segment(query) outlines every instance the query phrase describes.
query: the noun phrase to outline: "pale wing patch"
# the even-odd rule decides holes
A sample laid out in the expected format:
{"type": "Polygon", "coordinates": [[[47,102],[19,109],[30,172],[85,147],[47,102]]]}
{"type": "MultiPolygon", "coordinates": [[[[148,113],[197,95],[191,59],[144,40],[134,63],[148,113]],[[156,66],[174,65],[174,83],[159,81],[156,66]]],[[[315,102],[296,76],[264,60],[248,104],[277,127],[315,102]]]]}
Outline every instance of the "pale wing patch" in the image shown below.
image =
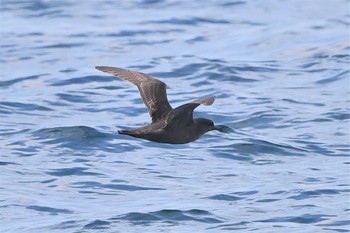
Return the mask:
{"type": "Polygon", "coordinates": [[[210,97],[204,97],[191,102],[192,103],[202,104],[208,106],[212,105],[215,100],[216,97],[212,96],[208,96],[210,97]]]}

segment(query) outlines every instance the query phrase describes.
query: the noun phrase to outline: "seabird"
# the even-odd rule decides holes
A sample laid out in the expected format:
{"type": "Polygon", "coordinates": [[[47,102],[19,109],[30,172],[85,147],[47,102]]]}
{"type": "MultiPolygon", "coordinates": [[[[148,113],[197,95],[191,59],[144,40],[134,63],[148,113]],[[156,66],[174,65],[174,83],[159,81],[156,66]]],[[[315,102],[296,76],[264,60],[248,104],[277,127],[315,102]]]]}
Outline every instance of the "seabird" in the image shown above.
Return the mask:
{"type": "Polygon", "coordinates": [[[168,102],[166,91],[166,84],[159,80],[149,75],[143,73],[115,67],[101,66],[96,66],[96,69],[119,77],[128,81],[136,85],[138,88],[144,103],[148,110],[149,114],[152,119],[152,123],[144,127],[134,129],[118,131],[119,133],[160,143],[179,144],[188,143],[194,141],[207,132],[213,130],[222,130],[221,128],[214,125],[213,121],[203,118],[193,118],[193,112],[195,108],[202,104],[205,105],[212,105],[215,99],[213,96],[201,98],[173,109],[168,102]]]}

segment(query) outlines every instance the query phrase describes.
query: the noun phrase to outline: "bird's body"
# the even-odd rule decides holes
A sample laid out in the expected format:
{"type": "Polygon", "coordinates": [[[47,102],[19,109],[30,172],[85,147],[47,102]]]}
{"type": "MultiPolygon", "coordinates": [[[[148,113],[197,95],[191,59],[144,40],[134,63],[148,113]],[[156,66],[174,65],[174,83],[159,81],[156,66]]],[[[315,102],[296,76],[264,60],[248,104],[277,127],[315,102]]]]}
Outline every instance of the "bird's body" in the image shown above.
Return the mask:
{"type": "Polygon", "coordinates": [[[119,131],[120,134],[124,134],[139,138],[147,139],[148,140],[163,143],[178,144],[182,144],[191,142],[197,140],[203,134],[208,131],[200,131],[199,127],[200,128],[197,124],[198,119],[194,119],[194,124],[185,125],[180,127],[174,127],[166,125],[165,121],[161,121],[153,123],[144,127],[139,128],[130,130],[123,130],[119,131]],[[199,132],[199,133],[194,134],[190,132],[199,132]]]}
{"type": "Polygon", "coordinates": [[[202,104],[207,105],[211,105],[214,101],[216,97],[205,97],[180,106],[174,109],[171,107],[167,99],[166,90],[166,84],[144,73],[113,67],[97,66],[96,69],[115,75],[129,81],[137,86],[144,102],[152,119],[152,123],[144,127],[128,130],[123,130],[119,131],[120,134],[124,134],[139,138],[161,143],[180,144],[188,143],[196,140],[205,133],[211,130],[220,130],[220,128],[216,127],[212,121],[208,119],[200,118],[193,119],[193,112],[195,108],[202,104]]]}

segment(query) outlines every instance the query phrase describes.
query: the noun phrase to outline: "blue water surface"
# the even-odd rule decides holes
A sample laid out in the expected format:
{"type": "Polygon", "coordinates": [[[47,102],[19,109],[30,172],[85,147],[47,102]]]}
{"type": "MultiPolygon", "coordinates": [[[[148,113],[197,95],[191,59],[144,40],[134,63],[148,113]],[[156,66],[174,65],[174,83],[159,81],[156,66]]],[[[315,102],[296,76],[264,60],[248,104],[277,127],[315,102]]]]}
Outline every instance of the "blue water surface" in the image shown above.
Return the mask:
{"type": "Polygon", "coordinates": [[[213,1],[109,1],[2,0],[0,4],[0,172],[0,232],[229,232],[350,232],[349,209],[349,0],[295,0],[259,1],[237,0],[213,1]],[[150,73],[168,84],[168,99],[174,107],[204,96],[214,95],[218,98],[212,106],[199,106],[195,112],[196,117],[204,117],[228,128],[228,133],[210,132],[195,142],[182,145],[160,144],[117,134],[117,130],[143,126],[151,121],[135,86],[123,80],[95,70],[96,65],[116,66],[150,73]]]}

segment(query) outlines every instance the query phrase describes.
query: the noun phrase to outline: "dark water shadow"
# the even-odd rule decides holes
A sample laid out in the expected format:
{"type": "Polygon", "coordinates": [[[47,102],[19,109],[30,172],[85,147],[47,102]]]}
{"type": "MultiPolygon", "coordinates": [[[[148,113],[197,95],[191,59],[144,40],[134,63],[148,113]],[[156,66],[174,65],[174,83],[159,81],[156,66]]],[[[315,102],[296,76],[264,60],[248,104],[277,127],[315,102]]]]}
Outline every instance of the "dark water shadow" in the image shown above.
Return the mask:
{"type": "Polygon", "coordinates": [[[35,131],[30,134],[36,140],[44,144],[54,145],[57,147],[64,147],[76,150],[89,151],[95,150],[109,152],[117,153],[121,153],[134,150],[141,148],[140,147],[126,143],[114,143],[114,140],[119,139],[121,136],[118,134],[113,132],[111,133],[103,132],[94,128],[85,126],[73,126],[69,127],[62,127],[46,128],[35,131]]]}
{"type": "Polygon", "coordinates": [[[218,134],[221,138],[221,142],[215,145],[208,149],[213,156],[220,158],[233,159],[233,160],[249,162],[258,165],[274,163],[280,163],[279,160],[273,161],[267,160],[260,161],[255,160],[259,157],[266,155],[270,156],[272,155],[280,157],[281,156],[304,156],[310,152],[304,149],[289,145],[285,143],[272,142],[264,139],[257,138],[257,136],[245,133],[230,127],[226,125],[225,134],[218,134]]]}
{"type": "Polygon", "coordinates": [[[127,221],[135,225],[148,225],[154,222],[160,222],[171,223],[175,224],[179,222],[188,221],[207,223],[222,223],[223,219],[215,216],[211,213],[209,211],[197,209],[185,210],[185,211],[173,209],[165,209],[157,211],[144,213],[142,212],[132,212],[109,219],[109,220],[114,221],[127,221]]]}

